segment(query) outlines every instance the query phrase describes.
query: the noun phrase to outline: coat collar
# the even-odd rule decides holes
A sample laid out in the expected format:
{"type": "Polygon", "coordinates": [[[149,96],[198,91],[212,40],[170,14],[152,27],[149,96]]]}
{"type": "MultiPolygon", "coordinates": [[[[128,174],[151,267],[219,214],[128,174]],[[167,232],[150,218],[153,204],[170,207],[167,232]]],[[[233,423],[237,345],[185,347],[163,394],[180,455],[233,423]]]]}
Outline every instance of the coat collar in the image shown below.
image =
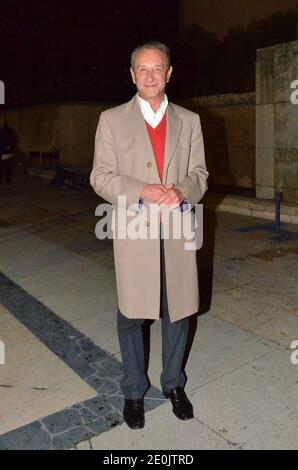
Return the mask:
{"type": "MultiPolygon", "coordinates": [[[[150,139],[146,126],[136,95],[128,103],[129,120],[128,121],[130,125],[132,134],[136,140],[137,145],[140,149],[140,158],[143,158],[145,162],[150,161],[154,169],[155,175],[156,183],[161,183],[155,158],[150,139]]],[[[162,183],[166,185],[167,179],[167,172],[169,164],[174,154],[180,135],[182,124],[182,119],[176,113],[171,103],[169,103],[166,110],[167,123],[166,130],[165,152],[164,161],[163,178],[162,183]]]]}

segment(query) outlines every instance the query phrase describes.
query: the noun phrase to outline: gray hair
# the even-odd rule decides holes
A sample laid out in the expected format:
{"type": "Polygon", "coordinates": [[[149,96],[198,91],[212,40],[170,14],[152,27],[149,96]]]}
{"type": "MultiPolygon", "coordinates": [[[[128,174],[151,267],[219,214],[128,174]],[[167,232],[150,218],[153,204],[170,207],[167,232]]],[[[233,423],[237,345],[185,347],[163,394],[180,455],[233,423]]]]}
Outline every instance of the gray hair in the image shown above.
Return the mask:
{"type": "Polygon", "coordinates": [[[165,56],[167,69],[169,67],[171,62],[170,59],[170,50],[167,45],[158,41],[152,41],[147,43],[146,43],[136,47],[131,54],[131,67],[134,68],[135,60],[137,55],[144,49],[156,49],[158,50],[165,56]]]}

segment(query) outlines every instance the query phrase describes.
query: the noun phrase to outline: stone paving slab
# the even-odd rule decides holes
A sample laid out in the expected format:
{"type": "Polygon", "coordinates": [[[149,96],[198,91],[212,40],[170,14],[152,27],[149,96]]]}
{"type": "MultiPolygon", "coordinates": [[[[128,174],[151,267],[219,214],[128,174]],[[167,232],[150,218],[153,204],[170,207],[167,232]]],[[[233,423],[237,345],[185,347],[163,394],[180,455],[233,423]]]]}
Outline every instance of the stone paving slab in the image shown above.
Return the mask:
{"type": "MultiPolygon", "coordinates": [[[[64,363],[83,379],[88,390],[93,389],[95,397],[81,402],[69,407],[67,386],[57,398],[58,402],[64,400],[64,409],[51,415],[54,409],[43,407],[41,412],[35,405],[35,391],[24,397],[24,406],[28,405],[28,413],[36,408],[40,411],[39,419],[34,421],[17,407],[17,412],[29,423],[21,427],[19,422],[14,424],[12,430],[0,433],[0,450],[7,449],[13,450],[48,449],[65,449],[108,430],[123,422],[122,416],[123,398],[121,394],[119,382],[121,378],[121,365],[119,361],[98,346],[67,322],[58,316],[39,301],[25,291],[6,276],[0,272],[0,305],[29,331],[30,341],[13,344],[11,340],[8,344],[19,352],[20,345],[29,343],[28,354],[34,355],[34,349],[32,345],[32,334],[38,338],[44,349],[48,348],[55,356],[56,363],[65,367],[64,363]]],[[[145,408],[147,412],[162,403],[161,392],[152,387],[145,401],[145,408]]],[[[0,393],[7,393],[10,400],[14,399],[14,394],[10,392],[10,388],[4,387],[0,393]]],[[[62,384],[53,373],[54,386],[59,388],[62,384]]],[[[41,380],[40,374],[49,371],[45,367],[35,378],[34,383],[41,380]]],[[[26,367],[23,376],[31,386],[31,378],[26,376],[26,367]]],[[[51,395],[50,402],[55,408],[55,396],[51,395]]],[[[8,368],[11,380],[13,377],[13,372],[8,362],[8,368]]],[[[7,412],[11,413],[10,407],[13,403],[8,403],[7,412]]],[[[17,358],[16,363],[21,366],[21,358],[17,358]]],[[[29,363],[28,367],[31,373],[33,368],[29,363]]],[[[7,328],[8,333],[13,328],[7,328]]],[[[77,401],[72,398],[72,403],[77,401]]],[[[40,396],[40,390],[36,390],[40,396]]],[[[43,404],[43,398],[39,403],[43,404]]]]}
{"type": "MultiPolygon", "coordinates": [[[[297,417],[297,366],[290,364],[290,341],[297,339],[297,258],[298,252],[297,239],[283,243],[270,240],[271,234],[262,231],[239,233],[235,229],[265,222],[249,217],[204,211],[204,245],[199,255],[202,285],[203,305],[206,289],[211,300],[208,313],[198,317],[197,330],[187,365],[188,380],[186,388],[195,406],[195,420],[185,423],[178,421],[158,389],[161,366],[160,321],[151,324],[151,344],[149,374],[153,384],[146,397],[146,426],[144,430],[132,431],[122,421],[123,398],[119,388],[120,356],[116,333],[115,284],[112,245],[95,240],[94,229],[97,219],[93,216],[97,198],[86,192],[61,193],[37,182],[31,190],[18,187],[8,195],[0,194],[7,207],[0,210],[0,271],[0,295],[5,307],[53,352],[95,390],[97,396],[0,436],[0,448],[75,448],[84,447],[129,449],[227,448],[294,448],[297,417]]],[[[18,331],[13,338],[18,341],[18,331]]]]}
{"type": "Polygon", "coordinates": [[[288,315],[281,311],[280,314],[273,319],[255,327],[249,330],[252,331],[256,334],[272,342],[276,343],[285,347],[290,347],[291,343],[296,339],[298,339],[298,313],[288,315]]]}
{"type": "Polygon", "coordinates": [[[265,430],[262,434],[259,434],[253,439],[243,446],[243,449],[248,450],[297,450],[298,446],[298,412],[294,412],[289,415],[278,420],[270,428],[265,430]]]}
{"type": "Polygon", "coordinates": [[[269,433],[271,428],[277,425],[279,421],[285,420],[292,414],[298,411],[297,393],[298,387],[298,368],[290,363],[290,351],[280,348],[257,359],[251,363],[224,375],[197,389],[191,394],[194,405],[196,417],[211,428],[231,441],[241,446],[248,445],[253,440],[256,446],[258,439],[263,439],[264,433],[269,433]]]}
{"type": "Polygon", "coordinates": [[[265,292],[257,289],[250,284],[245,286],[240,286],[236,289],[222,294],[215,294],[213,298],[213,312],[217,317],[246,329],[248,329],[256,333],[260,332],[259,326],[269,323],[278,318],[282,318],[296,315],[297,310],[295,306],[289,303],[285,303],[284,298],[277,294],[272,296],[264,294],[265,292]]]}
{"type": "Polygon", "coordinates": [[[72,321],[73,326],[80,331],[94,342],[110,353],[121,361],[120,355],[117,354],[120,350],[118,338],[116,333],[117,323],[117,310],[113,308],[114,309],[102,311],[99,313],[85,317],[72,321]]]}
{"type": "Polygon", "coordinates": [[[183,422],[177,419],[173,414],[169,403],[165,403],[160,407],[151,411],[145,415],[145,427],[140,430],[132,430],[124,424],[113,429],[106,433],[90,439],[92,450],[120,450],[124,449],[129,450],[165,450],[188,449],[213,450],[237,450],[238,447],[205,425],[197,419],[183,422]]]}
{"type": "Polygon", "coordinates": [[[187,387],[189,391],[195,390],[203,385],[220,378],[228,373],[241,368],[248,364],[253,364],[257,359],[273,352],[279,347],[276,344],[266,341],[261,338],[249,333],[234,325],[206,314],[199,320],[195,339],[190,354],[188,361],[187,368],[190,372],[187,387]]]}
{"type": "Polygon", "coordinates": [[[7,311],[0,306],[0,336],[5,345],[5,364],[1,365],[0,386],[0,435],[6,433],[43,417],[47,414],[51,414],[84,400],[94,397],[94,389],[84,382],[36,337],[7,311]]]}

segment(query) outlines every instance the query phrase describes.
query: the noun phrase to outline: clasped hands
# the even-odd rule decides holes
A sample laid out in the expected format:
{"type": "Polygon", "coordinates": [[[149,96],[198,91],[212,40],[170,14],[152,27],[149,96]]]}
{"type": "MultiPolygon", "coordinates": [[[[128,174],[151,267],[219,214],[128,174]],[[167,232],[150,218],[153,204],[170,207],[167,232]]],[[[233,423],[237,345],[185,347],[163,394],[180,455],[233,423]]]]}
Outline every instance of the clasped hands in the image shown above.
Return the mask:
{"type": "Polygon", "coordinates": [[[146,184],[140,196],[144,199],[152,203],[157,203],[162,207],[166,207],[170,209],[174,209],[180,206],[181,203],[185,198],[183,194],[179,189],[175,189],[173,184],[165,184],[167,185],[159,184],[146,184]]]}

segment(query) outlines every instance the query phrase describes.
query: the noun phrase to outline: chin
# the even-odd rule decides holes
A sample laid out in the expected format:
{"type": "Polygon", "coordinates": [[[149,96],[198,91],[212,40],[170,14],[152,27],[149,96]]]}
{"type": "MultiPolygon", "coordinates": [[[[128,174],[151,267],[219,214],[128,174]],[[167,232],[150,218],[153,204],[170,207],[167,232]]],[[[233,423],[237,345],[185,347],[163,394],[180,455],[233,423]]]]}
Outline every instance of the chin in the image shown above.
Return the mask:
{"type": "Polygon", "coordinates": [[[143,93],[143,95],[145,98],[146,99],[157,99],[160,95],[160,91],[158,94],[156,91],[152,91],[151,93],[147,91],[148,92],[143,93]]]}

